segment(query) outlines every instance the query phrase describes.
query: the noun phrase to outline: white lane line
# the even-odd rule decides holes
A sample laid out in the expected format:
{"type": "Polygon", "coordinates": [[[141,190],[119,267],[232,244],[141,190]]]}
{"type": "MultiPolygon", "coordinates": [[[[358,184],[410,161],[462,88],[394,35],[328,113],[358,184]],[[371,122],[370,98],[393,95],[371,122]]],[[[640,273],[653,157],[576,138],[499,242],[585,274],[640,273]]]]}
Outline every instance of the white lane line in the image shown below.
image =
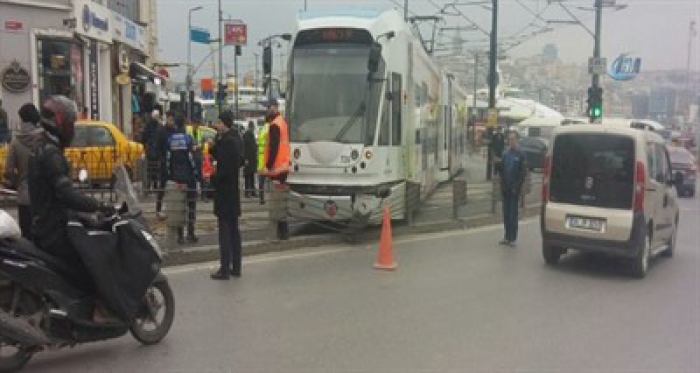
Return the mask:
{"type": "MultiPolygon", "coordinates": [[[[379,243],[362,247],[336,244],[324,248],[297,249],[287,252],[275,252],[252,256],[243,258],[243,266],[287,260],[308,258],[312,257],[338,253],[353,250],[365,250],[374,249],[379,243]]],[[[503,229],[502,225],[497,224],[467,230],[451,231],[441,233],[419,234],[394,240],[393,243],[399,245],[433,240],[437,238],[449,238],[493,231],[503,229]]],[[[219,261],[211,261],[202,263],[184,265],[165,268],[163,271],[165,275],[171,275],[202,271],[209,271],[217,269],[219,265],[219,261]]],[[[533,224],[538,221],[538,218],[528,218],[520,221],[521,227],[533,224]]]]}

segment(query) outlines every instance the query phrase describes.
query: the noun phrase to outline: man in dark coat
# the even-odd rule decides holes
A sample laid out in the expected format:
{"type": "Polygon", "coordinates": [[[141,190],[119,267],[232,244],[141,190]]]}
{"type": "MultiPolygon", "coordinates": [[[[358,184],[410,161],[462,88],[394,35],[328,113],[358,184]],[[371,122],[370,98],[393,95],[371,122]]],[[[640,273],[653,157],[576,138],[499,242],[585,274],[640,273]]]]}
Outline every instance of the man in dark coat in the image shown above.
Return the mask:
{"type": "Polygon", "coordinates": [[[255,188],[255,175],[258,163],[258,156],[257,141],[254,133],[255,129],[255,123],[251,120],[248,124],[248,128],[244,135],[244,158],[245,197],[258,197],[255,188]]]}
{"type": "Polygon", "coordinates": [[[231,129],[233,125],[233,115],[230,111],[226,111],[221,114],[215,127],[219,133],[212,149],[212,156],[216,162],[216,171],[211,180],[215,191],[214,200],[214,212],[218,219],[219,231],[220,259],[220,269],[211,275],[212,280],[228,280],[230,276],[241,277],[241,237],[239,227],[239,217],[241,213],[239,185],[241,150],[242,145],[238,134],[231,129]]]}
{"type": "Polygon", "coordinates": [[[148,189],[156,189],[158,185],[160,169],[159,161],[160,161],[158,141],[158,136],[161,126],[162,110],[162,106],[158,105],[157,104],[146,124],[141,136],[141,142],[143,143],[145,150],[147,166],[148,189]]]}
{"type": "Polygon", "coordinates": [[[32,219],[30,211],[30,205],[28,181],[28,175],[29,171],[28,166],[31,153],[36,144],[43,139],[43,129],[38,125],[41,119],[38,111],[34,104],[29,103],[22,106],[19,111],[19,115],[22,122],[22,126],[12,141],[8,149],[3,178],[4,184],[8,188],[17,190],[18,194],[18,208],[19,222],[23,237],[31,240],[31,231],[32,219]]]}
{"type": "Polygon", "coordinates": [[[518,227],[518,205],[523,186],[527,173],[527,167],[526,156],[520,149],[518,143],[518,133],[514,131],[510,131],[507,135],[508,143],[508,147],[502,155],[502,161],[499,167],[499,173],[501,176],[501,184],[503,199],[503,216],[505,232],[505,236],[500,244],[514,247],[517,239],[518,227]]]}
{"type": "Polygon", "coordinates": [[[168,175],[167,164],[168,141],[171,135],[175,133],[175,113],[169,110],[166,116],[166,122],[165,126],[160,126],[156,134],[156,153],[158,168],[158,179],[156,209],[157,216],[162,219],[165,217],[162,211],[162,207],[168,175]]]}
{"type": "Polygon", "coordinates": [[[74,134],[74,124],[77,118],[77,109],[74,103],[64,96],[52,96],[44,103],[41,113],[41,125],[44,131],[32,150],[29,162],[28,182],[31,214],[33,218],[32,233],[34,241],[40,248],[62,260],[76,270],[77,275],[84,272],[82,261],[71,245],[67,233],[67,224],[73,212],[89,212],[104,211],[112,214],[114,208],[90,197],[83,195],[74,188],[70,175],[70,166],[63,152],[71,144],[74,134]]]}

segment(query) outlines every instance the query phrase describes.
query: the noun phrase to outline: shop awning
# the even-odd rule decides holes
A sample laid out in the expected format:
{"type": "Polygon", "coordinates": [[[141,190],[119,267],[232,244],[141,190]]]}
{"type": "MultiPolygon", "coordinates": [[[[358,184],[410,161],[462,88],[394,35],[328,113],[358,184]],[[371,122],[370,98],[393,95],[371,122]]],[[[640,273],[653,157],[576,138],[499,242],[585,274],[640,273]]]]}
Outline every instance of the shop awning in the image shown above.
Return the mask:
{"type": "Polygon", "coordinates": [[[130,66],[130,76],[134,79],[143,80],[147,80],[157,84],[163,84],[167,79],[166,77],[158,73],[144,64],[139,62],[132,62],[130,66]]]}

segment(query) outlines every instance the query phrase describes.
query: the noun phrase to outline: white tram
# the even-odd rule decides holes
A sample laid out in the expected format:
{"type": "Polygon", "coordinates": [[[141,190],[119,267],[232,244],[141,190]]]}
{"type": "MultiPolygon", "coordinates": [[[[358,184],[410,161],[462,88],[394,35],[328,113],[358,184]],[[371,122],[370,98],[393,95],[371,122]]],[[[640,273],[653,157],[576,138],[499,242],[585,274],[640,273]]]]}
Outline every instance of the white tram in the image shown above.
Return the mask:
{"type": "Polygon", "coordinates": [[[287,113],[292,152],[292,171],[288,180],[291,187],[290,214],[308,219],[346,221],[371,224],[380,222],[385,205],[390,206],[393,220],[405,218],[407,185],[419,186],[422,199],[441,182],[446,181],[463,169],[467,143],[467,97],[452,75],[438,67],[431,59],[398,12],[356,11],[342,13],[306,13],[301,15],[289,62],[289,90],[287,113]]]}

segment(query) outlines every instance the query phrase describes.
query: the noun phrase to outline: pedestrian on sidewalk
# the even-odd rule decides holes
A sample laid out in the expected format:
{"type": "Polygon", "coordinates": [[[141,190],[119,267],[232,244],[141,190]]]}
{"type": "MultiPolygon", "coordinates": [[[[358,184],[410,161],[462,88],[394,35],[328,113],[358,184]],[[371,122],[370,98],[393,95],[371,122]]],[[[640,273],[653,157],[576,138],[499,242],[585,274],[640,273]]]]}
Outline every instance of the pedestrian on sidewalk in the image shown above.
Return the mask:
{"type": "Polygon", "coordinates": [[[503,219],[505,231],[505,236],[500,244],[514,247],[517,239],[518,227],[518,207],[524,181],[526,177],[527,167],[525,154],[520,150],[518,142],[518,134],[515,130],[507,133],[508,148],[503,153],[501,166],[499,172],[501,176],[501,184],[503,200],[503,219]]]}
{"type": "Polygon", "coordinates": [[[197,190],[196,180],[198,179],[197,170],[194,160],[193,152],[194,150],[194,141],[191,136],[186,133],[185,120],[183,114],[177,114],[174,119],[175,125],[175,130],[168,140],[167,155],[167,162],[168,180],[186,188],[186,206],[187,212],[186,219],[187,237],[185,240],[184,227],[178,228],[178,244],[191,243],[196,243],[198,239],[195,234],[197,190]]]}
{"type": "Polygon", "coordinates": [[[228,280],[230,276],[241,277],[241,266],[242,246],[239,225],[239,218],[241,214],[239,183],[241,151],[242,146],[239,135],[233,130],[233,114],[229,111],[224,111],[219,117],[216,127],[218,134],[211,153],[216,162],[216,170],[212,178],[212,182],[214,189],[214,212],[218,219],[220,255],[220,267],[215,273],[211,274],[211,278],[217,280],[228,280]]]}
{"type": "Polygon", "coordinates": [[[164,219],[165,217],[162,211],[163,200],[167,183],[168,177],[167,157],[168,151],[168,141],[171,135],[175,133],[175,112],[169,110],[166,115],[166,121],[165,125],[159,127],[156,136],[156,153],[158,169],[158,182],[157,189],[156,212],[159,219],[164,219]]]}
{"type": "Polygon", "coordinates": [[[29,168],[29,159],[32,151],[37,143],[43,139],[44,130],[39,125],[41,118],[37,108],[32,103],[27,103],[20,108],[19,115],[22,123],[19,131],[12,141],[8,149],[3,178],[3,184],[6,188],[18,191],[18,214],[20,229],[24,238],[31,239],[31,231],[32,219],[30,211],[30,204],[28,180],[29,168]]]}
{"type": "Polygon", "coordinates": [[[257,169],[258,157],[257,141],[255,137],[255,124],[253,121],[249,121],[247,130],[244,135],[244,144],[243,148],[245,153],[244,158],[245,197],[248,198],[253,197],[257,197],[255,182],[255,174],[257,169]]]}
{"type": "Polygon", "coordinates": [[[158,188],[160,177],[160,152],[158,144],[158,135],[162,127],[162,123],[163,109],[161,105],[156,105],[147,122],[140,137],[141,143],[144,145],[146,158],[146,175],[147,181],[146,190],[155,190],[158,188]]]}

